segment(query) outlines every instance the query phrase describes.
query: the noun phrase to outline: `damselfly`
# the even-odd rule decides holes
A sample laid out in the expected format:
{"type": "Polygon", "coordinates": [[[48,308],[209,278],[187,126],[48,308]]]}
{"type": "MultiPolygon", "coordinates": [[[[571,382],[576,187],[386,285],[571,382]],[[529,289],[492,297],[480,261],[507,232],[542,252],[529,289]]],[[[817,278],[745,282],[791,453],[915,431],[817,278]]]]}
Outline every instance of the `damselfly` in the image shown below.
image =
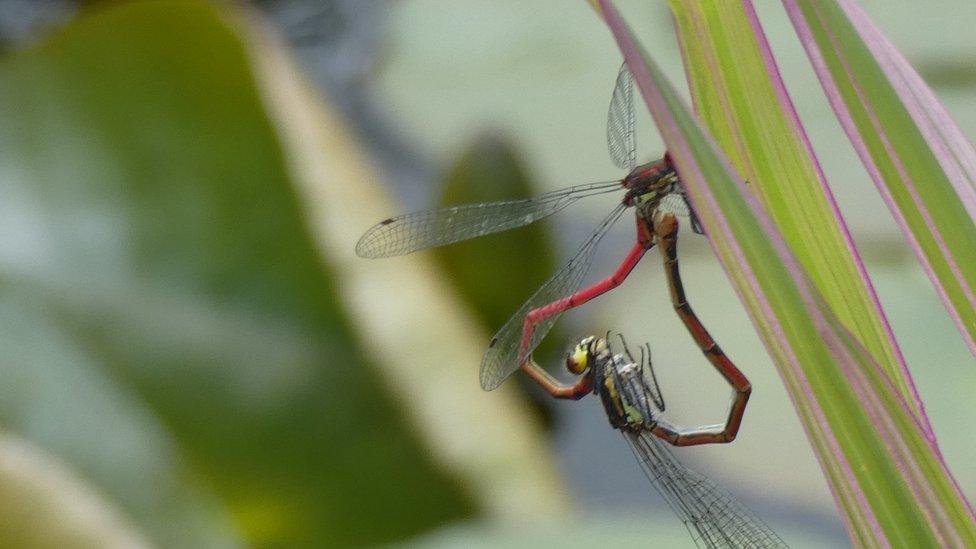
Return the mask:
{"type": "Polygon", "coordinates": [[[630,172],[622,180],[577,186],[544,194],[533,198],[465,205],[403,215],[382,221],[368,230],[357,243],[356,251],[361,257],[374,258],[395,256],[523,226],[553,214],[582,198],[622,189],[626,191],[621,201],[594,230],[571,259],[535,292],[492,338],[481,365],[481,386],[491,391],[521,366],[554,396],[574,397],[543,371],[529,371],[526,360],[564,311],[579,306],[621,284],[646,252],[666,235],[676,241],[678,224],[675,215],[690,215],[692,230],[699,234],[703,231],[688,204],[678,176],[668,156],[637,167],[634,131],[633,79],[624,64],[618,74],[609,109],[607,129],[608,148],[615,164],[630,172]],[[612,275],[584,289],[579,289],[591,263],[596,246],[625,209],[634,206],[637,230],[636,242],[612,275]]]}
{"type": "Polygon", "coordinates": [[[733,388],[732,411],[723,425],[692,428],[682,428],[664,421],[659,415],[665,411],[665,403],[653,371],[649,346],[641,347],[641,360],[635,360],[621,335],[624,353],[614,355],[607,338],[588,337],[582,340],[566,359],[566,367],[573,373],[588,378],[591,391],[599,395],[611,425],[622,433],[651,483],[684,523],[698,546],[710,548],[778,548],[787,546],[771,529],[728,492],[705,477],[685,467],[672,453],[662,439],[675,444],[685,441],[711,438],[723,432],[737,432],[748,393],[748,381],[743,385],[728,378],[733,388]]]}

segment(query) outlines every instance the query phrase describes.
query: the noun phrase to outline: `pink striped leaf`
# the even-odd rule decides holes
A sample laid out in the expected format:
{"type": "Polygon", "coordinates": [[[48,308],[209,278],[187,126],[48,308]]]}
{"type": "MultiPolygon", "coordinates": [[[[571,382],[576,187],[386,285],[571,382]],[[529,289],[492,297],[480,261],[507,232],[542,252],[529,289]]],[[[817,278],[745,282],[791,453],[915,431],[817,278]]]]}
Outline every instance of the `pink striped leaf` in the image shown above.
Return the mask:
{"type": "Polygon", "coordinates": [[[976,150],[913,68],[856,4],[849,0],[784,0],[785,6],[837,116],[871,176],[973,353],[976,354],[976,150]]]}
{"type": "Polygon", "coordinates": [[[915,387],[869,278],[787,92],[751,2],[704,1],[688,2],[670,1],[696,114],[739,173],[750,183],[749,188],[759,198],[793,252],[838,319],[864,344],[914,407],[930,438],[934,439],[915,387]]]}
{"type": "Polygon", "coordinates": [[[593,0],[617,42],[685,184],[715,252],[750,315],[787,388],[844,517],[853,543],[866,546],[905,545],[976,545],[976,524],[970,509],[905,395],[871,351],[839,320],[757,196],[750,191],[711,136],[702,127],[648,55],[639,46],[609,0],[593,0]]]}

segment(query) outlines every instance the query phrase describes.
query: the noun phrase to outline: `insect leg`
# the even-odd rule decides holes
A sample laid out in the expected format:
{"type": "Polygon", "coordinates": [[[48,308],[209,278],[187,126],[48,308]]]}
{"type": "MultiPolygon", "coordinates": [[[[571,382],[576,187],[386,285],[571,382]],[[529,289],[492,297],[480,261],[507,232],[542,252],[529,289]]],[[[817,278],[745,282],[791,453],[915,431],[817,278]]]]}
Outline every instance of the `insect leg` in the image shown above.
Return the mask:
{"type": "Polygon", "coordinates": [[[700,321],[687,301],[680,276],[677,255],[677,244],[678,222],[674,214],[658,212],[655,216],[655,232],[663,260],[673,305],[678,315],[708,360],[733,388],[733,394],[729,414],[724,424],[690,429],[679,428],[661,421],[655,429],[654,434],[674,445],[679,446],[731,442],[737,435],[751,391],[751,383],[723,352],[700,321]]]}
{"type": "Polygon", "coordinates": [[[569,388],[576,386],[566,386],[559,383],[528,357],[524,356],[532,340],[534,328],[540,321],[581,305],[618,286],[627,278],[648,248],[638,241],[612,275],[590,286],[565,297],[531,311],[525,317],[519,352],[521,369],[556,398],[582,398],[569,388]]]}
{"type": "Polygon", "coordinates": [[[591,393],[593,389],[592,382],[592,376],[585,375],[579,378],[575,383],[569,384],[565,384],[556,379],[535,362],[531,356],[520,364],[521,369],[552,396],[556,398],[578,400],[591,393]]]}

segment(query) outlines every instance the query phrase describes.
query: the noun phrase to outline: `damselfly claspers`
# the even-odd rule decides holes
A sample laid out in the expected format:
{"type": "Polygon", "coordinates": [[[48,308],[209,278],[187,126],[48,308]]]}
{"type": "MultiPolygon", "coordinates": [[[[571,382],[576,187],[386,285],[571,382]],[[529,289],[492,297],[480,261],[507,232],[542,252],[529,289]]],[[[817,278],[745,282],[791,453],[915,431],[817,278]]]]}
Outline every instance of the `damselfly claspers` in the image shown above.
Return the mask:
{"type": "Polygon", "coordinates": [[[622,188],[626,191],[621,201],[595,229],[571,259],[535,292],[492,338],[481,365],[480,382],[485,391],[494,389],[520,366],[554,396],[576,398],[569,388],[560,385],[543,370],[536,371],[524,364],[563,311],[579,306],[621,284],[646,252],[665,236],[676,241],[678,225],[676,215],[690,215],[692,229],[699,234],[703,232],[687,201],[678,176],[668,156],[637,167],[634,131],[633,80],[625,64],[618,74],[609,109],[607,129],[608,148],[615,164],[630,172],[622,180],[576,186],[544,194],[533,198],[464,205],[403,215],[381,221],[362,236],[356,247],[357,255],[368,258],[390,257],[473,238],[526,225],[553,214],[582,198],[622,188]],[[584,289],[579,288],[590,265],[597,244],[628,207],[635,207],[637,234],[633,247],[612,275],[584,289]]]}
{"type": "Polygon", "coordinates": [[[662,440],[679,445],[725,436],[722,432],[736,433],[748,395],[748,381],[744,387],[736,377],[726,377],[733,389],[732,408],[724,424],[693,428],[681,428],[664,421],[659,415],[664,412],[665,404],[651,364],[649,346],[641,347],[641,360],[635,360],[621,335],[624,354],[614,354],[607,338],[590,337],[583,339],[567,357],[566,366],[571,373],[590,379],[591,391],[599,395],[611,425],[622,433],[654,488],[666,501],[683,522],[697,545],[706,548],[782,548],[787,546],[774,532],[731,494],[707,478],[687,468],[675,457],[662,440]]]}

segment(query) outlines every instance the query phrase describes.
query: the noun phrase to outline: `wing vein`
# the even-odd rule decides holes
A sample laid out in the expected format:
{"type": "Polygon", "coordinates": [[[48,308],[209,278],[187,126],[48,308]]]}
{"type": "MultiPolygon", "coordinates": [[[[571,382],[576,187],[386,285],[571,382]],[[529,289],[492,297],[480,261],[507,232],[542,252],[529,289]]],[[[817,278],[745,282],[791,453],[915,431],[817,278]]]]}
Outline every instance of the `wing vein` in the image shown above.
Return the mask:
{"type": "Polygon", "coordinates": [[[623,433],[641,467],[658,493],[664,498],[686,526],[698,547],[715,548],[784,548],[788,546],[766,524],[726,490],[705,477],[687,468],[678,461],[662,441],[649,432],[643,431],[638,433],[628,432],[623,433]]]}
{"type": "MultiPolygon", "coordinates": [[[[596,246],[625,209],[625,205],[619,203],[594,230],[572,258],[541,286],[499,330],[492,339],[481,364],[480,379],[483,390],[493,390],[519,367],[519,351],[525,318],[532,310],[572,295],[580,286],[590,266],[596,246]]],[[[535,349],[561,315],[557,314],[540,321],[535,327],[530,344],[525,352],[526,357],[535,349]]]]}
{"type": "Polygon", "coordinates": [[[549,216],[585,197],[612,192],[621,188],[618,180],[574,186],[529,198],[457,206],[406,214],[382,221],[369,229],[360,239],[356,247],[357,255],[366,258],[381,258],[401,255],[424,249],[431,248],[523,226],[549,216]]]}

